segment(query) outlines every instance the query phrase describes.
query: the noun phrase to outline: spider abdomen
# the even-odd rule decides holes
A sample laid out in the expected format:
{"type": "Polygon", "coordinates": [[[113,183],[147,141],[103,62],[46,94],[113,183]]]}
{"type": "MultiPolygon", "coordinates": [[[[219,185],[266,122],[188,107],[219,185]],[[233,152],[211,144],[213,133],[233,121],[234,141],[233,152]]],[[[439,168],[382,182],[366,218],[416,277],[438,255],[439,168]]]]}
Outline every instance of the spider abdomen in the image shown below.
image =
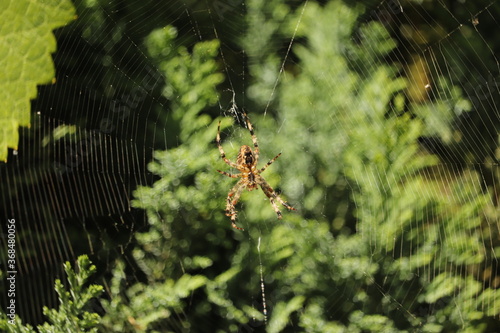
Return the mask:
{"type": "Polygon", "coordinates": [[[240,147],[240,150],[237,159],[237,163],[240,165],[245,166],[243,167],[249,169],[256,164],[256,159],[253,152],[249,146],[245,145],[244,145],[240,147]]]}

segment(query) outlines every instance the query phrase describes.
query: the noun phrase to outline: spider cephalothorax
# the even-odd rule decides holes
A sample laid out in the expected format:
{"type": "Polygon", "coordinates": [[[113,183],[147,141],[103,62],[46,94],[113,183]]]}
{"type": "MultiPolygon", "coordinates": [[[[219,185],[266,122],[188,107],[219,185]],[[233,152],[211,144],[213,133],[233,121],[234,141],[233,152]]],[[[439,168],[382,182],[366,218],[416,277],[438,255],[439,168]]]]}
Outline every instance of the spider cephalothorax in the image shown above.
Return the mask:
{"type": "Polygon", "coordinates": [[[259,156],[259,148],[257,140],[253,130],[253,127],[245,113],[243,113],[249,131],[251,135],[254,147],[254,152],[248,145],[241,145],[237,158],[237,162],[235,163],[226,158],[225,153],[221,145],[220,136],[220,121],[219,124],[216,140],[222,159],[230,166],[237,169],[240,173],[236,174],[230,174],[226,172],[218,170],[217,171],[222,174],[232,178],[240,178],[236,185],[232,188],[227,197],[226,210],[226,215],[231,218],[232,226],[237,229],[242,230],[242,228],[237,227],[235,221],[236,221],[237,213],[235,206],[240,198],[242,191],[246,188],[249,192],[260,186],[263,191],[269,199],[279,219],[282,219],[282,214],[277,205],[275,199],[289,210],[296,210],[282,200],[260,174],[279,157],[281,153],[276,156],[272,159],[261,169],[257,169],[257,165],[259,156]]]}

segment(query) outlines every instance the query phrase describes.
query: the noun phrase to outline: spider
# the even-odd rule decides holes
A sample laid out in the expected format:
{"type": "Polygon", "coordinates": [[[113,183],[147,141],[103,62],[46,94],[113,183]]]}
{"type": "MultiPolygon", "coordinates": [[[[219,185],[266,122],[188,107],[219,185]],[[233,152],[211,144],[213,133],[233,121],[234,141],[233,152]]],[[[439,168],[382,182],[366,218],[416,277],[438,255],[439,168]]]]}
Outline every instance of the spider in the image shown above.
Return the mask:
{"type": "Polygon", "coordinates": [[[289,210],[297,210],[280,198],[269,184],[265,180],[261,175],[281,154],[281,152],[272,159],[261,169],[257,169],[257,165],[259,157],[259,147],[256,136],[254,133],[253,127],[247,115],[243,112],[244,117],[253,142],[254,151],[247,145],[242,145],[239,150],[236,163],[232,162],[227,158],[221,145],[220,132],[220,122],[219,120],[216,142],[221,156],[225,163],[236,169],[241,173],[233,174],[218,170],[216,171],[231,178],[241,178],[228,194],[225,214],[231,218],[232,227],[239,230],[244,230],[236,225],[237,212],[235,206],[239,200],[242,193],[245,188],[249,191],[257,189],[259,185],[262,190],[269,199],[272,206],[277,215],[278,219],[282,219],[282,214],[277,205],[276,200],[289,210]]]}

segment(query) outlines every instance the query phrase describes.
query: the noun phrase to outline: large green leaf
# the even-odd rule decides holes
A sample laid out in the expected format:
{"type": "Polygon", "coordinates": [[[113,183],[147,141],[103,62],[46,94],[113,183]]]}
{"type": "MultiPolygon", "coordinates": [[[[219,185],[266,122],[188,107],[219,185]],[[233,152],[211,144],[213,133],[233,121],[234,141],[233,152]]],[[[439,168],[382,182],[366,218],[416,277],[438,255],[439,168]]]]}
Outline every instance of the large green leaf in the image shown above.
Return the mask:
{"type": "Polygon", "coordinates": [[[0,161],[7,161],[7,148],[17,149],[18,141],[18,126],[30,126],[30,100],[36,97],[36,85],[55,81],[55,73],[51,55],[56,50],[56,40],[51,30],[63,26],[75,18],[75,10],[70,0],[0,0],[0,12],[2,16],[0,24],[0,161]]]}

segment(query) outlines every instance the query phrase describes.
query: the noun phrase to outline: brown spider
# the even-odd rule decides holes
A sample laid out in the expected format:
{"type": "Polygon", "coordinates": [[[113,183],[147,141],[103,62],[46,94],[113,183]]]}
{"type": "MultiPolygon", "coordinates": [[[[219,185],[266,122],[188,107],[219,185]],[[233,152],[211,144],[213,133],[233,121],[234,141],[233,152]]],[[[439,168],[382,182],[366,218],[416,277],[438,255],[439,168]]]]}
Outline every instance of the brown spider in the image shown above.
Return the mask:
{"type": "Polygon", "coordinates": [[[268,162],[265,166],[260,169],[256,169],[259,157],[259,146],[251,124],[247,115],[243,112],[244,117],[253,142],[254,152],[248,145],[241,145],[237,158],[237,162],[235,163],[226,158],[225,153],[221,145],[220,132],[220,120],[219,122],[216,141],[221,156],[225,163],[232,167],[237,169],[240,173],[236,174],[232,174],[218,170],[217,171],[222,174],[232,178],[241,178],[228,194],[225,215],[230,217],[233,228],[244,230],[236,225],[237,212],[235,207],[242,193],[245,188],[251,191],[260,187],[269,199],[279,219],[282,219],[282,214],[277,205],[275,200],[279,201],[283,206],[290,210],[297,210],[280,198],[273,189],[260,174],[279,157],[281,153],[276,156],[268,162]]]}

